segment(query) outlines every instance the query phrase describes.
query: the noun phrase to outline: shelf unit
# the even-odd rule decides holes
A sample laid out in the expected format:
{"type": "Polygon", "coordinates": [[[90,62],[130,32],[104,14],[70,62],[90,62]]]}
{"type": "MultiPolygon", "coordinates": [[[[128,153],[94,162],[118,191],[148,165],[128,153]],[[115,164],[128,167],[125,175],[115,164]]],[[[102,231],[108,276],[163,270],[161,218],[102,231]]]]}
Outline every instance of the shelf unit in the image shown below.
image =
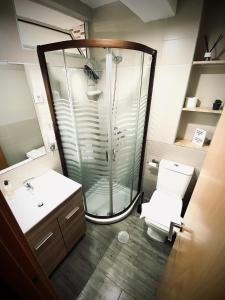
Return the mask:
{"type": "Polygon", "coordinates": [[[174,143],[179,146],[191,148],[197,150],[207,151],[210,145],[204,145],[201,147],[191,142],[194,135],[196,128],[201,128],[207,131],[206,139],[210,140],[212,139],[214,132],[221,114],[223,110],[214,110],[211,108],[214,100],[217,99],[225,100],[225,88],[224,84],[225,80],[225,60],[199,61],[195,60],[192,64],[192,68],[189,79],[186,95],[196,97],[200,100],[201,105],[199,107],[191,108],[182,107],[181,111],[181,115],[176,138],[174,143]]]}
{"type": "Polygon", "coordinates": [[[187,108],[184,107],[182,110],[182,111],[193,112],[205,113],[220,114],[222,113],[222,110],[214,110],[210,108],[204,107],[187,108]]]}
{"type": "Polygon", "coordinates": [[[225,65],[225,60],[212,60],[210,61],[193,61],[193,65],[225,65]]]}
{"type": "Polygon", "coordinates": [[[192,141],[184,139],[176,139],[175,144],[175,145],[185,147],[191,148],[204,151],[207,151],[209,147],[209,145],[207,145],[199,146],[193,143],[192,142],[192,141]]]}

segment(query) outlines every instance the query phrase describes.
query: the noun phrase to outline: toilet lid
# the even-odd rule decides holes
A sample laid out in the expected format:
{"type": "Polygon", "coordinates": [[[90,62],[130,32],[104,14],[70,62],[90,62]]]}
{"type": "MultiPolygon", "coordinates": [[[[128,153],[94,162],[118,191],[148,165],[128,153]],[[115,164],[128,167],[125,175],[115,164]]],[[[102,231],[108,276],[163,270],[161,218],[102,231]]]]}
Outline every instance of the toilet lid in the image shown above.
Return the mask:
{"type": "Polygon", "coordinates": [[[181,216],[180,216],[182,208],[182,199],[179,197],[175,195],[169,195],[163,192],[159,191],[156,190],[153,194],[151,198],[149,203],[146,203],[142,205],[142,213],[146,218],[151,220],[154,224],[162,225],[163,228],[169,228],[170,226],[171,221],[178,223],[182,222],[181,221],[181,216]]]}

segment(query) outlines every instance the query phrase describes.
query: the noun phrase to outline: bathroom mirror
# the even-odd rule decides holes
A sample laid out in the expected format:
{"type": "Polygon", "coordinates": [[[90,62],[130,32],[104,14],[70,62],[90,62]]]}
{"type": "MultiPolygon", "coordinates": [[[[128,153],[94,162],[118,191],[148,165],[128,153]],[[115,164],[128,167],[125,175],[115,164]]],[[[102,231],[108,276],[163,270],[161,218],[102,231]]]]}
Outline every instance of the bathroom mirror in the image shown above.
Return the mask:
{"type": "Polygon", "coordinates": [[[22,161],[29,161],[45,154],[45,149],[34,105],[34,101],[31,92],[27,78],[24,64],[3,63],[5,64],[0,64],[0,142],[0,172],[4,169],[19,163],[22,161]]]}

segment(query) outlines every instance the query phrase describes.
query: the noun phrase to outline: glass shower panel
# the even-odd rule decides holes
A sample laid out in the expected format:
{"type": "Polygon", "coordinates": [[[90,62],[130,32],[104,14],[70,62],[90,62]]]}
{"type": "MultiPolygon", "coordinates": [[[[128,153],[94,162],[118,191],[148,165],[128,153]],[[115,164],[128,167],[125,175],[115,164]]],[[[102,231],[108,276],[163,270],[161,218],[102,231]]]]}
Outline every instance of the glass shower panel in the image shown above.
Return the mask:
{"type": "Polygon", "coordinates": [[[136,144],[135,149],[133,177],[132,192],[132,198],[136,197],[136,196],[138,192],[138,188],[140,169],[141,158],[142,152],[143,142],[143,138],[145,122],[147,104],[148,96],[148,92],[149,80],[151,68],[152,56],[148,54],[144,53],[143,54],[143,67],[141,84],[139,100],[139,107],[138,118],[136,134],[136,144]]]}
{"type": "Polygon", "coordinates": [[[69,89],[68,88],[68,79],[67,70],[65,64],[65,56],[63,50],[48,52],[45,55],[53,98],[53,101],[56,118],[63,150],[68,177],[78,182],[82,181],[80,169],[79,147],[77,141],[77,135],[72,106],[69,89]]]}
{"type": "Polygon", "coordinates": [[[86,202],[86,208],[88,213],[98,216],[108,216],[112,214],[111,203],[111,181],[110,177],[111,171],[110,165],[109,142],[108,134],[109,130],[108,123],[108,113],[109,109],[108,102],[108,97],[106,85],[106,58],[107,50],[99,48],[90,50],[91,59],[83,59],[78,62],[76,66],[73,66],[74,63],[68,54],[65,58],[68,80],[68,84],[73,111],[74,121],[76,129],[77,142],[79,147],[80,169],[82,180],[82,186],[86,202]]]}
{"type": "Polygon", "coordinates": [[[125,47],[130,49],[118,48],[99,47],[91,41],[87,41],[90,45],[88,58],[80,55],[76,55],[76,50],[69,47],[64,50],[44,51],[51,86],[47,86],[48,95],[52,93],[52,97],[48,97],[53,117],[53,122],[65,173],[71,179],[82,184],[86,216],[92,220],[112,220],[115,215],[119,216],[123,212],[128,211],[128,208],[140,192],[140,185],[141,179],[140,172],[142,156],[144,131],[147,111],[148,95],[148,89],[152,60],[152,56],[141,51],[134,50],[139,48],[135,44],[124,42],[125,47]]]}
{"type": "Polygon", "coordinates": [[[136,149],[136,143],[138,126],[138,122],[140,102],[140,95],[142,79],[143,63],[143,53],[139,51],[123,49],[112,49],[112,82],[111,86],[112,90],[111,96],[112,98],[112,186],[113,208],[113,214],[118,213],[127,208],[133,199],[132,194],[133,178],[136,149]]]}

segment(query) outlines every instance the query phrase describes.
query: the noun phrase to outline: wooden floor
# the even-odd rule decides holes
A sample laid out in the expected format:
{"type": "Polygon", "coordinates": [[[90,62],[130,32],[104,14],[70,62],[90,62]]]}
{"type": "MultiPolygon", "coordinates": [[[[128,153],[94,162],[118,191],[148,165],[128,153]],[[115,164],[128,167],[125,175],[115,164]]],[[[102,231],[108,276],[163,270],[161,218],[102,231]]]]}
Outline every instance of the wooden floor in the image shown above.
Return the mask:
{"type": "Polygon", "coordinates": [[[63,300],[77,299],[82,300],[118,300],[150,300],[155,298],[157,286],[171,248],[169,244],[161,243],[151,240],[146,233],[146,226],[143,219],[139,219],[139,215],[135,209],[132,214],[121,222],[110,225],[98,225],[87,222],[87,233],[64,261],[52,275],[51,278],[53,285],[59,296],[63,300]],[[120,243],[117,239],[117,233],[122,230],[127,230],[130,235],[130,241],[126,244],[120,243]]]}

